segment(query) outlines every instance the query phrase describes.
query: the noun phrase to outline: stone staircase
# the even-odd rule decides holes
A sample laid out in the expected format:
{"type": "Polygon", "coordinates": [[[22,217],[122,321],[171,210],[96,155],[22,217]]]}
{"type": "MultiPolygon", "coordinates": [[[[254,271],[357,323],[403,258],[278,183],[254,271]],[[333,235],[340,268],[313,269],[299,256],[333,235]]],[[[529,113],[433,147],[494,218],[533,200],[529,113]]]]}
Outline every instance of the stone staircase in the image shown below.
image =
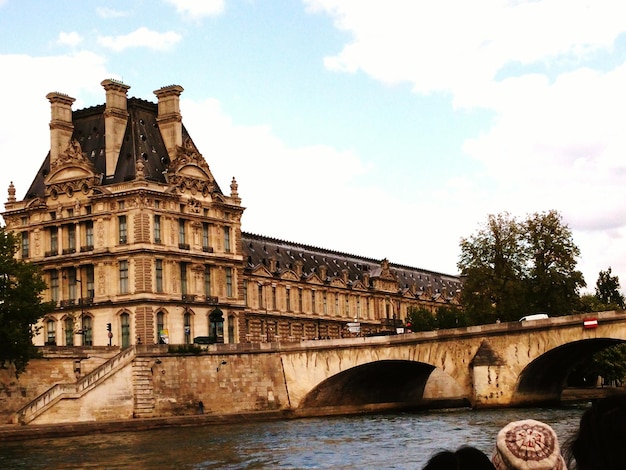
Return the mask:
{"type": "Polygon", "coordinates": [[[155,405],[155,400],[152,382],[154,359],[152,358],[136,357],[132,364],[133,390],[134,400],[133,413],[133,417],[138,418],[154,417],[155,405]]]}
{"type": "Polygon", "coordinates": [[[56,384],[31,402],[13,414],[10,421],[14,424],[28,424],[47,410],[63,399],[76,399],[81,397],[121,369],[132,362],[136,356],[136,350],[135,346],[131,346],[110,359],[95,369],[90,373],[79,379],[74,383],[56,384]]]}

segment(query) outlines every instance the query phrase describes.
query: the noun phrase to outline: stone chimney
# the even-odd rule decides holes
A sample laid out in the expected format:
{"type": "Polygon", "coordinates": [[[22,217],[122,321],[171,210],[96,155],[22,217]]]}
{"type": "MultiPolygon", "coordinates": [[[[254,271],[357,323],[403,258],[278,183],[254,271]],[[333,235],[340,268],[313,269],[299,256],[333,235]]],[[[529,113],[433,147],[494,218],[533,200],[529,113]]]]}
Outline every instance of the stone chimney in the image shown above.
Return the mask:
{"type": "Polygon", "coordinates": [[[182,87],[178,85],[170,85],[172,86],[163,87],[153,92],[158,97],[158,109],[157,122],[164,142],[171,159],[174,157],[177,146],[182,146],[182,117],[180,111],[180,95],[183,91],[182,87]]]}
{"type": "Polygon", "coordinates": [[[68,148],[72,135],[74,127],[72,120],[72,111],[71,107],[75,99],[61,93],[53,92],[46,95],[51,105],[50,138],[50,165],[52,167],[60,155],[68,148]]]}
{"type": "Polygon", "coordinates": [[[106,177],[109,178],[114,176],[121,149],[129,115],[127,109],[127,92],[130,86],[126,85],[119,81],[107,79],[101,82],[106,92],[106,104],[104,113],[105,125],[105,135],[106,177]]]}

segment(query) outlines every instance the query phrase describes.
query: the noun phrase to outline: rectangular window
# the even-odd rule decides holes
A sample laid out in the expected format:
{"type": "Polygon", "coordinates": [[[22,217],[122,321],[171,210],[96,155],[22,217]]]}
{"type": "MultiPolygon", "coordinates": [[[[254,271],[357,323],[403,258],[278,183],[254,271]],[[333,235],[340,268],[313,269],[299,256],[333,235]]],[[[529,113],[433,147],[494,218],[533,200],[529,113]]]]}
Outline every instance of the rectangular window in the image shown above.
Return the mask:
{"type": "Polygon", "coordinates": [[[277,310],[277,291],[276,286],[272,286],[272,308],[273,310],[277,310]]]}
{"type": "Polygon", "coordinates": [[[27,232],[22,232],[21,235],[21,248],[22,258],[28,258],[29,256],[29,233],[27,232]]]}
{"type": "Polygon", "coordinates": [[[187,263],[181,261],[180,266],[180,272],[181,290],[181,294],[186,296],[187,292],[187,263]]]}
{"type": "Polygon", "coordinates": [[[94,265],[88,265],[85,267],[86,281],[86,290],[87,298],[93,299],[95,295],[95,286],[94,265]]]}
{"type": "Polygon", "coordinates": [[[156,259],[155,262],[156,287],[156,292],[161,293],[163,292],[163,260],[159,259],[156,259]]]}
{"type": "Polygon", "coordinates": [[[73,301],[77,299],[77,273],[75,268],[69,268],[67,272],[68,283],[68,287],[69,301],[73,301]]]}
{"type": "Polygon", "coordinates": [[[129,289],[129,268],[127,260],[119,261],[119,290],[120,294],[124,294],[128,293],[129,289]]]}
{"type": "Polygon", "coordinates": [[[55,303],[59,301],[59,275],[58,271],[54,270],[50,272],[50,288],[51,300],[55,303]]]}
{"type": "Polygon", "coordinates": [[[346,295],[345,300],[345,314],[348,316],[350,316],[350,308],[349,297],[350,296],[346,295]]]}
{"type": "Polygon", "coordinates": [[[335,295],[335,315],[338,316],[340,315],[339,304],[339,295],[337,292],[335,295]]]}
{"type": "Polygon", "coordinates": [[[227,252],[231,252],[230,227],[224,227],[224,251],[227,252]]]}
{"type": "Polygon", "coordinates": [[[244,280],[243,283],[244,306],[248,306],[248,294],[247,290],[248,288],[248,284],[247,280],[244,280]]]}
{"type": "Polygon", "coordinates": [[[76,249],[76,229],[75,225],[72,224],[67,226],[68,247],[69,253],[75,253],[76,249]]]}
{"type": "Polygon", "coordinates": [[[50,256],[54,256],[58,254],[58,228],[56,227],[51,227],[50,230],[50,256]]]}
{"type": "Polygon", "coordinates": [[[186,242],[185,225],[185,220],[183,219],[179,219],[179,244],[183,246],[186,242]]]}
{"type": "Polygon", "coordinates": [[[206,223],[202,223],[202,243],[203,251],[209,251],[209,245],[210,247],[209,238],[209,224],[205,222],[206,223]]]}
{"type": "Polygon", "coordinates": [[[154,215],[154,225],[153,229],[154,243],[161,243],[161,216],[157,214],[158,215],[154,215]]]}
{"type": "Polygon", "coordinates": [[[88,221],[84,223],[84,229],[85,243],[84,247],[81,247],[81,251],[92,251],[94,246],[94,242],[93,221],[88,221]]]}
{"type": "Polygon", "coordinates": [[[324,292],[323,295],[323,314],[326,315],[328,314],[327,295],[326,292],[324,292]]]}
{"type": "Polygon", "coordinates": [[[299,312],[303,312],[303,293],[302,289],[298,289],[298,310],[299,312]]]}
{"type": "Polygon", "coordinates": [[[226,277],[226,293],[227,297],[232,297],[233,295],[233,281],[232,268],[229,267],[225,269],[226,277]]]}
{"type": "Polygon", "coordinates": [[[204,268],[204,295],[207,297],[211,297],[211,266],[207,265],[204,268]]]}
{"type": "Polygon", "coordinates": [[[263,293],[263,287],[260,283],[258,286],[258,290],[259,308],[265,308],[265,305],[263,293]]]}
{"type": "Polygon", "coordinates": [[[127,244],[127,220],[126,215],[120,215],[122,216],[118,216],[118,226],[119,244],[127,244]]]}
{"type": "Polygon", "coordinates": [[[288,287],[286,290],[286,309],[287,311],[291,311],[291,295],[290,290],[288,287]]]}
{"type": "Polygon", "coordinates": [[[312,313],[315,313],[316,311],[316,295],[315,290],[312,290],[311,293],[311,309],[312,313]]]}

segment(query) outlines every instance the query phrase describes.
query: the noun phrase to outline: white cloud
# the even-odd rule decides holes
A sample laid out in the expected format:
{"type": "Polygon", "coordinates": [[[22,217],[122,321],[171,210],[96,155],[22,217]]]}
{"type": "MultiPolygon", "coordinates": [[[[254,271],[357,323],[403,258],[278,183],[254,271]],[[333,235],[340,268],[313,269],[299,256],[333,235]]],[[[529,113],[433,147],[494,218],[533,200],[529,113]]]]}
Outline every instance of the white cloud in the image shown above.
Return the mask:
{"type": "Polygon", "coordinates": [[[167,3],[175,6],[178,13],[194,19],[199,19],[208,16],[213,16],[221,14],[224,9],[224,0],[204,0],[200,1],[196,0],[163,0],[167,3]]]}
{"type": "MultiPolygon", "coordinates": [[[[184,123],[212,170],[222,190],[229,194],[231,178],[235,177],[239,185],[239,194],[246,209],[243,221],[243,230],[268,236],[379,259],[386,257],[395,262],[410,264],[414,261],[424,268],[439,266],[448,273],[455,273],[458,239],[456,230],[446,230],[446,226],[454,224],[471,230],[476,219],[452,220],[439,203],[395,199],[378,187],[362,185],[362,180],[374,169],[367,167],[351,150],[340,150],[321,145],[294,148],[286,145],[275,136],[268,126],[239,126],[221,111],[218,101],[210,100],[198,102],[182,99],[181,107],[184,123]],[[443,252],[431,248],[446,242],[451,249],[443,252]],[[414,219],[414,231],[406,228],[406,218],[414,219]],[[438,226],[442,230],[430,230],[438,226]]],[[[466,210],[469,217],[473,210],[466,210]]]]}
{"type": "Polygon", "coordinates": [[[59,33],[58,43],[62,45],[66,45],[74,47],[81,43],[83,39],[77,32],[72,32],[68,33],[64,32],[59,33]]]}
{"type": "Polygon", "coordinates": [[[170,31],[163,33],[155,32],[143,26],[128,34],[116,36],[102,36],[98,38],[98,43],[105,47],[117,52],[130,48],[143,47],[159,51],[169,50],[183,38],[177,33],[170,31]]]}
{"type": "Polygon", "coordinates": [[[116,77],[106,69],[104,58],[91,53],[81,52],[63,56],[35,57],[24,55],[0,55],[0,89],[12,91],[3,95],[3,113],[0,113],[0,127],[3,131],[0,135],[0,155],[2,155],[2,170],[0,174],[0,208],[6,200],[9,183],[13,180],[19,200],[23,198],[50,148],[49,134],[47,130],[50,119],[50,105],[46,97],[49,92],[58,91],[78,99],[72,108],[79,109],[85,106],[83,99],[95,93],[100,97],[103,92],[99,84],[105,77],[116,77]]]}
{"type": "Polygon", "coordinates": [[[124,17],[129,15],[129,12],[121,10],[116,10],[111,8],[105,7],[97,7],[96,12],[98,16],[105,19],[116,18],[124,17]]]}
{"type": "MultiPolygon", "coordinates": [[[[555,209],[562,213],[582,251],[580,267],[591,287],[599,271],[610,266],[626,281],[626,186],[624,182],[626,175],[626,135],[623,130],[626,119],[626,97],[623,92],[626,75],[626,64],[618,64],[624,50],[617,50],[616,38],[626,32],[626,24],[622,20],[622,1],[548,0],[511,2],[507,0],[420,2],[393,0],[384,3],[353,0],[303,0],[310,12],[325,13],[333,18],[337,28],[353,36],[336,54],[325,58],[325,64],[332,71],[350,73],[362,72],[384,83],[410,83],[416,93],[445,92],[456,108],[481,108],[493,112],[492,122],[478,135],[468,136],[463,151],[483,164],[484,172],[467,176],[443,186],[434,197],[459,200],[451,209],[456,216],[465,217],[464,208],[471,206],[478,222],[484,220],[487,214],[505,210],[520,216],[531,212],[555,209]],[[596,60],[601,56],[612,60],[596,60]]],[[[458,227],[450,227],[457,233],[469,235],[458,227]]]]}

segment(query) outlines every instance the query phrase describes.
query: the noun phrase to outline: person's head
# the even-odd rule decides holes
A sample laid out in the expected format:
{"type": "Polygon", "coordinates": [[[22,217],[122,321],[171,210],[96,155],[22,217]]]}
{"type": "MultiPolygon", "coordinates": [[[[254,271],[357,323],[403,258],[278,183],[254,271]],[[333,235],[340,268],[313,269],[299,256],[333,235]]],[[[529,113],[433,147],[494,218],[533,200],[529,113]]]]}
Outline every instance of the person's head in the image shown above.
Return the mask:
{"type": "Polygon", "coordinates": [[[494,470],[494,466],[486,455],[482,451],[470,446],[462,446],[454,452],[446,450],[439,452],[431,457],[423,470],[494,470]]]}
{"type": "Polygon", "coordinates": [[[620,395],[598,400],[582,415],[578,431],[570,438],[564,447],[564,451],[568,459],[568,463],[574,470],[601,470],[626,469],[626,396],[620,395]]]}
{"type": "Polygon", "coordinates": [[[547,424],[530,419],[510,423],[500,430],[497,436],[496,445],[492,460],[496,470],[568,470],[561,454],[557,436],[552,428],[547,424]]]}

